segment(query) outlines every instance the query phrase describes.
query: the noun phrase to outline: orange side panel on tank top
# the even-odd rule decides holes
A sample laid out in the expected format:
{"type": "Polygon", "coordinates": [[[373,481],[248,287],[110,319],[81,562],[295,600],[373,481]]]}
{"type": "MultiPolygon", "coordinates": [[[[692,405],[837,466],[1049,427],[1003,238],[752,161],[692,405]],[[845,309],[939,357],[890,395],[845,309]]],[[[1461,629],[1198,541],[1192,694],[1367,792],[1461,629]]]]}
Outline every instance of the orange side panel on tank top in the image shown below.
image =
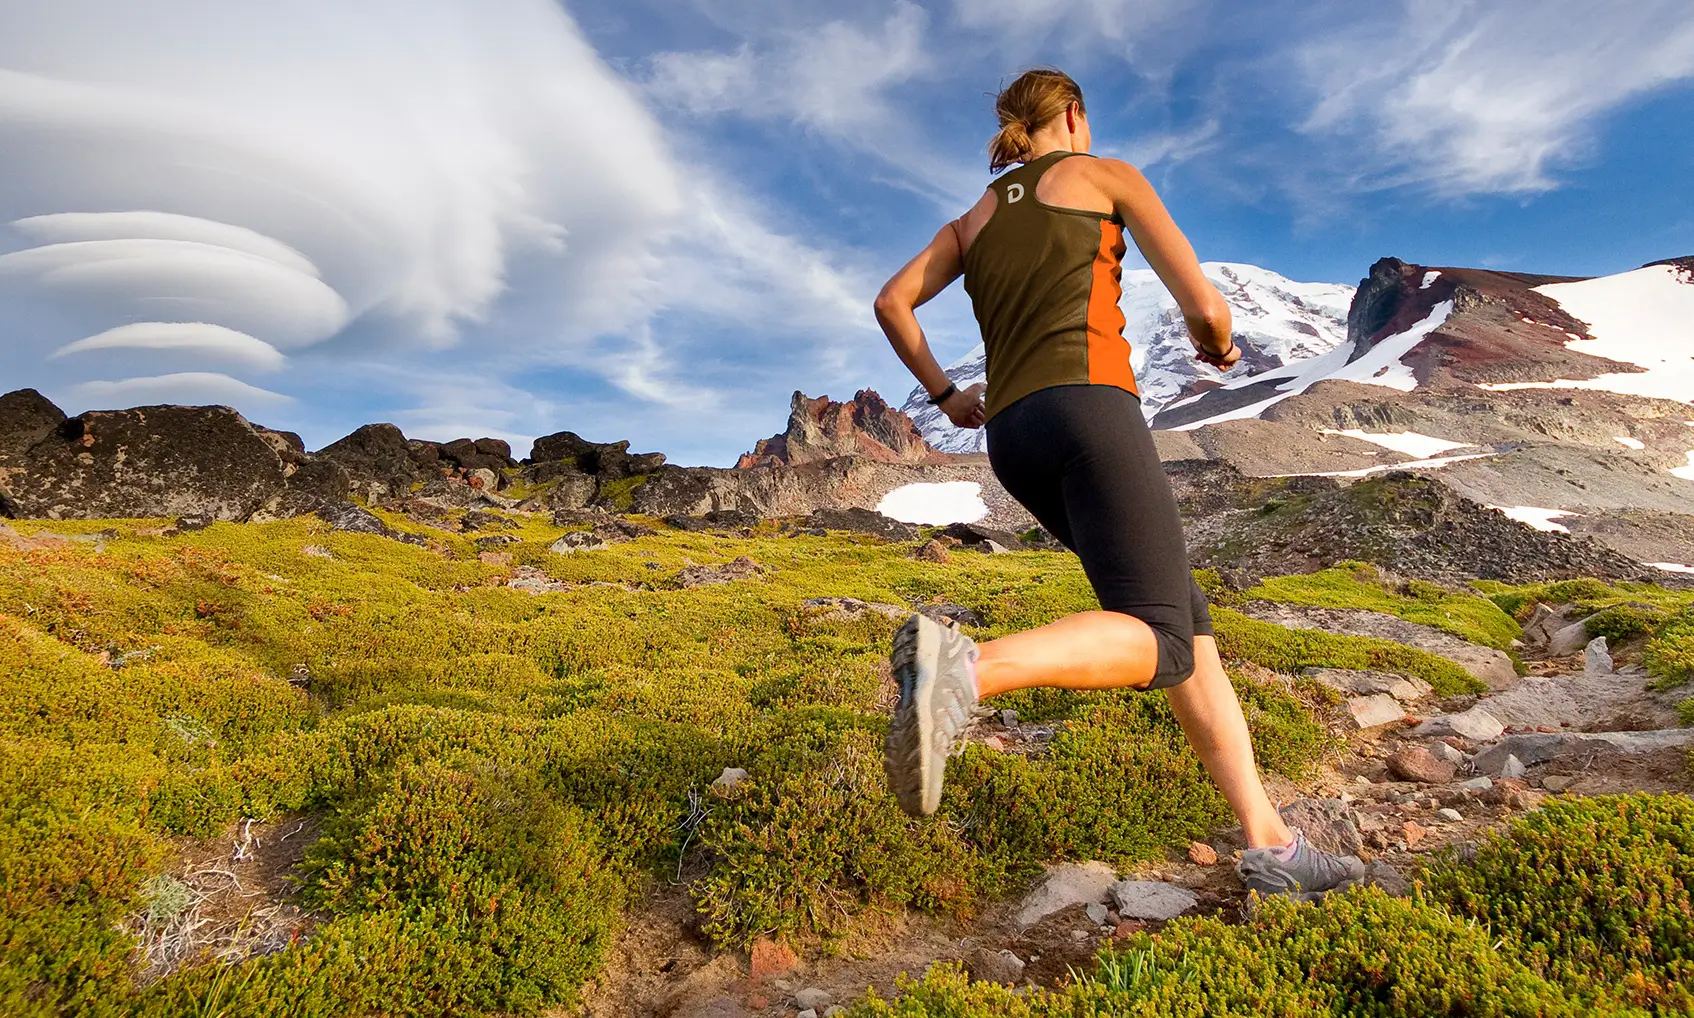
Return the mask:
{"type": "Polygon", "coordinates": [[[1093,276],[1087,312],[1087,365],[1090,384],[1114,385],[1139,395],[1130,360],[1130,345],[1122,334],[1127,322],[1119,306],[1121,295],[1121,262],[1126,249],[1121,226],[1102,219],[1100,245],[1093,264],[1093,276]]]}

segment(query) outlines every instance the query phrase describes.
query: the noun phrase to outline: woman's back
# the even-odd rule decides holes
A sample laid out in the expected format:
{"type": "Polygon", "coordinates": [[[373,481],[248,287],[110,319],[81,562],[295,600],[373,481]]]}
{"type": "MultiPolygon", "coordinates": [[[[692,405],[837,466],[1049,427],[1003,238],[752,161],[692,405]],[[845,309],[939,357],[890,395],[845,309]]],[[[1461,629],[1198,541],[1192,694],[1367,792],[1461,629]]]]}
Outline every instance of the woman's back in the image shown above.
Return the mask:
{"type": "Polygon", "coordinates": [[[994,181],[980,203],[961,222],[965,290],[970,295],[986,348],[988,384],[985,413],[989,417],[1034,391],[1057,385],[1102,384],[1136,392],[1129,345],[1122,335],[1125,319],[1118,306],[1125,243],[1122,223],[1104,192],[1092,184],[1083,165],[1093,159],[1070,152],[1053,152],[1024,164],[994,181]]]}

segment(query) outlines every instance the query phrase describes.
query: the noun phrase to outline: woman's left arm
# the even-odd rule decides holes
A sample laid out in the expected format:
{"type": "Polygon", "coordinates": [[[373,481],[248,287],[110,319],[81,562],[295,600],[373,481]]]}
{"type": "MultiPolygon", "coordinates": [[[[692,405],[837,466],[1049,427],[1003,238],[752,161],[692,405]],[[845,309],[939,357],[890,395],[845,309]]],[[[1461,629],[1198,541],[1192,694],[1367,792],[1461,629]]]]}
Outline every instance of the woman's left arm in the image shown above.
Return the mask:
{"type": "MultiPolygon", "coordinates": [[[[943,226],[926,248],[899,270],[884,286],[875,300],[875,315],[895,351],[932,398],[944,391],[952,384],[930,349],[922,329],[915,316],[915,309],[932,299],[963,273],[963,259],[957,220],[943,226]]],[[[939,405],[954,424],[963,427],[980,427],[983,422],[982,385],[956,392],[939,405]]]]}

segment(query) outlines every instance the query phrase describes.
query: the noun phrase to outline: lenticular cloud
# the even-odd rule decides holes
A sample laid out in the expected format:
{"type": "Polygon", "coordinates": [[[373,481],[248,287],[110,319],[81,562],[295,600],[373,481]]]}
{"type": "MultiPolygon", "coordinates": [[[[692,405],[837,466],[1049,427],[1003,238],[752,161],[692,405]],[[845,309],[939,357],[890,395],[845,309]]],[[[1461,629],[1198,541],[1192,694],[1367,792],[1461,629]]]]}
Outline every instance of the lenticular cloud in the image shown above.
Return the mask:
{"type": "Polygon", "coordinates": [[[0,305],[28,306],[27,326],[0,329],[6,359],[52,361],[85,396],[260,391],[229,375],[156,371],[184,359],[233,372],[278,370],[307,349],[332,353],[354,323],[392,344],[434,349],[454,343],[460,326],[487,317],[520,259],[544,265],[548,299],[570,309],[571,326],[548,342],[580,341],[641,319],[655,246],[681,206],[677,174],[651,119],[552,0],[440,0],[424,5],[388,0],[307,0],[283,6],[168,0],[138,6],[111,0],[57,0],[6,15],[0,53],[0,225],[0,305]],[[132,379],[91,378],[115,363],[126,364],[132,379]]]}

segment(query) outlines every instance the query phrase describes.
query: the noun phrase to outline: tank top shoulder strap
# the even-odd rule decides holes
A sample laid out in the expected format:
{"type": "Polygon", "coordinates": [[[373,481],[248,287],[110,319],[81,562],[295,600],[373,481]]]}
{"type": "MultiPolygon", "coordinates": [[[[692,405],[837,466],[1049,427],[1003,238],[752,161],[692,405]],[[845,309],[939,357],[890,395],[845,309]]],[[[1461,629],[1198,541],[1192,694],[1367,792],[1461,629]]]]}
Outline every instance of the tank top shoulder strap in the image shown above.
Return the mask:
{"type": "Polygon", "coordinates": [[[990,186],[997,192],[998,210],[1009,210],[1015,206],[1023,206],[1019,211],[1029,211],[1039,207],[1036,202],[1024,200],[1032,197],[1038,182],[1045,172],[1064,158],[1076,153],[1060,152],[1050,153],[1010,170],[991,182],[990,186]]]}
{"type": "Polygon", "coordinates": [[[997,196],[995,215],[1030,216],[1046,213],[1068,214],[1101,219],[1121,224],[1116,212],[1108,213],[1050,205],[1035,199],[1035,192],[1039,182],[1046,172],[1063,160],[1088,154],[1060,150],[1049,153],[1005,173],[990,184],[997,196]]]}

